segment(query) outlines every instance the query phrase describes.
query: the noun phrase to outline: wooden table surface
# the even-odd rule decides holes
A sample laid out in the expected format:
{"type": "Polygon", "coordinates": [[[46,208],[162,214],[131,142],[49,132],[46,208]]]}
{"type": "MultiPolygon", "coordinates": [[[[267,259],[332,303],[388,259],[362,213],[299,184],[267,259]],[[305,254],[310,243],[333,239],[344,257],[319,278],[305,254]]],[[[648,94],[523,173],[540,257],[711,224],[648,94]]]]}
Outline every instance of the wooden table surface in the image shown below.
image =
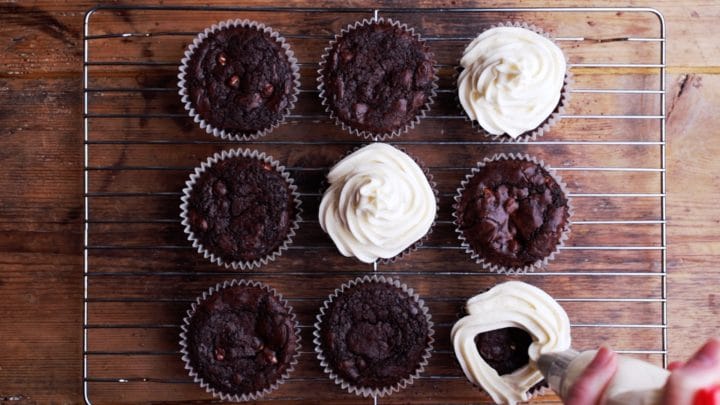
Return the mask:
{"type": "MultiPolygon", "coordinates": [[[[0,315],[0,403],[82,403],[82,191],[82,20],[85,11],[94,5],[83,1],[43,1],[0,4],[0,161],[6,174],[0,178],[0,293],[3,299],[0,315]]],[[[712,1],[669,0],[617,2],[595,0],[583,6],[650,6],[662,11],[667,22],[667,169],[669,360],[686,359],[706,338],[717,336],[720,323],[720,214],[717,201],[720,178],[715,171],[720,169],[720,115],[716,114],[720,99],[720,2],[712,1]]],[[[417,4],[406,1],[382,2],[382,6],[500,7],[505,6],[548,6],[545,1],[421,1],[417,4]]],[[[361,1],[342,2],[342,5],[369,7],[377,5],[361,1]]],[[[577,1],[557,1],[552,6],[577,6],[577,1]]],[[[317,2],[287,2],[289,4],[319,6],[317,2]]],[[[259,1],[247,1],[242,4],[265,4],[259,1]]],[[[607,69],[607,75],[624,73],[607,69]]],[[[226,5],[240,5],[236,2],[220,2],[226,5]]],[[[196,3],[177,0],[173,4],[196,3]]]]}

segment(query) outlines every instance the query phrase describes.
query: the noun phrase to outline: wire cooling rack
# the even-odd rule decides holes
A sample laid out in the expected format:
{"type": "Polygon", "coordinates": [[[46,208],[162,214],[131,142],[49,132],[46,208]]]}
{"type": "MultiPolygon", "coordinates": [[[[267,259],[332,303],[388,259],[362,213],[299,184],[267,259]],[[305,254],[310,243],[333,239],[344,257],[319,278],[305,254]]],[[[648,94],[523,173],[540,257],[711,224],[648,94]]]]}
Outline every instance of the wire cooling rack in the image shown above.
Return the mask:
{"type": "Polygon", "coordinates": [[[526,152],[541,157],[565,179],[576,206],[572,235],[560,255],[544,269],[517,278],[545,288],[568,310],[573,326],[574,347],[581,349],[608,342],[621,352],[664,365],[667,361],[665,98],[665,24],[657,10],[642,8],[407,9],[355,9],[109,6],[87,11],[84,27],[84,352],[84,391],[86,402],[122,402],[206,400],[211,398],[185,375],[178,353],[179,323],[191,300],[209,287],[226,279],[248,277],[269,283],[286,296],[297,312],[303,328],[303,345],[299,366],[291,379],[266,399],[290,401],[369,402],[487,402],[488,397],[467,383],[454,358],[448,334],[466,298],[509,278],[482,272],[460,249],[452,227],[450,203],[456,186],[477,160],[497,152],[526,152]],[[330,164],[361,141],[335,127],[319,107],[315,79],[317,65],[326,42],[350,22],[382,16],[397,19],[417,29],[430,44],[440,63],[440,89],[432,111],[417,128],[393,141],[424,161],[436,178],[441,194],[440,216],[433,234],[423,248],[397,263],[371,268],[340,256],[318,226],[316,216],[322,178],[330,164]],[[300,62],[302,78],[301,97],[288,123],[261,140],[246,144],[217,140],[196,127],[183,111],[175,86],[178,63],[187,44],[206,26],[229,18],[249,18],[267,23],[287,38],[300,62]],[[252,272],[227,272],[199,258],[185,239],[178,219],[180,191],[191,170],[215,151],[244,146],[268,152],[288,167],[302,192],[304,218],[293,247],[271,265],[252,272]],[[361,399],[346,393],[326,379],[312,353],[311,325],[323,299],[342,283],[372,271],[395,277],[416,289],[429,305],[436,325],[436,349],[425,374],[407,389],[386,398],[361,399]],[[569,110],[552,133],[528,144],[497,144],[474,132],[454,101],[453,68],[465,44],[484,28],[507,20],[531,22],[551,32],[568,57],[575,77],[569,110]]]}

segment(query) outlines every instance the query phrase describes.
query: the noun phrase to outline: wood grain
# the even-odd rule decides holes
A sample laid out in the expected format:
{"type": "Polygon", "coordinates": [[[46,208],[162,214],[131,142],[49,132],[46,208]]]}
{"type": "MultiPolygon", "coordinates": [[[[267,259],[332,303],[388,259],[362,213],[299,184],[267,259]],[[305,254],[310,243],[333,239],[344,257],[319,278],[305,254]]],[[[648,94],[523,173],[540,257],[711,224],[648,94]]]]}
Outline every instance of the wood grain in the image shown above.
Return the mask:
{"type": "MultiPolygon", "coordinates": [[[[0,159],[7,174],[0,179],[0,230],[0,292],[6,298],[0,316],[3,350],[0,354],[0,403],[81,403],[81,251],[82,185],[81,102],[82,15],[91,3],[38,1],[30,5],[1,4],[0,94],[11,103],[0,104],[0,159]]],[[[716,40],[720,5],[713,1],[633,1],[633,5],[658,7],[668,20],[668,168],[670,360],[687,357],[705,338],[717,334],[720,303],[716,290],[720,282],[716,195],[719,143],[712,134],[719,123],[714,111],[720,92],[720,46],[716,40]]],[[[119,161],[124,148],[103,144],[92,145],[94,156],[110,155],[91,164],[105,167],[89,173],[96,192],[171,192],[182,183],[185,173],[208,154],[231,144],[201,144],[194,154],[195,142],[211,139],[184,117],[144,120],[95,119],[92,125],[94,140],[130,140],[128,162],[119,161]],[[145,139],[178,140],[177,171],[123,170],[129,166],[150,163],[165,148],[142,143],[145,139]]],[[[92,264],[107,274],[91,280],[119,300],[124,296],[111,288],[129,282],[128,297],[144,296],[143,277],[187,285],[177,293],[182,302],[91,302],[91,323],[109,318],[122,323],[140,322],[171,322],[181,315],[188,300],[207,286],[207,282],[226,278],[189,250],[138,251],[119,249],[103,251],[92,264]],[[201,275],[176,276],[191,266],[201,275]],[[132,275],[149,269],[157,274],[132,275]]],[[[597,257],[593,251],[563,251],[548,271],[571,274],[566,276],[524,276],[566,299],[599,289],[619,295],[631,284],[644,291],[657,291],[653,276],[572,276],[573,272],[658,272],[659,251],[607,252],[597,257]],[[577,289],[566,285],[579,279],[577,289]]],[[[111,113],[121,108],[136,114],[182,113],[172,94],[175,72],[174,66],[112,68],[93,66],[92,113],[111,113]],[[109,86],[129,88],[151,87],[169,89],[150,92],[102,90],[109,86]]],[[[565,120],[545,140],[653,140],[658,128],[655,120],[565,120]]],[[[343,139],[349,143],[315,145],[312,153],[277,154],[299,166],[310,165],[320,169],[357,143],[324,120],[311,132],[296,136],[306,122],[292,119],[268,141],[343,139]]],[[[177,402],[208,399],[194,384],[133,383],[92,383],[102,402],[136,403],[140,397],[177,402]]],[[[176,219],[177,196],[95,198],[92,213],[113,220],[176,219]]],[[[98,57],[128,61],[147,59],[170,63],[176,61],[186,37],[97,41],[91,50],[98,57]]],[[[560,172],[572,191],[595,192],[613,184],[613,192],[655,192],[659,173],[560,172]]],[[[565,301],[573,323],[598,323],[612,315],[616,322],[651,322],[659,318],[660,304],[653,302],[591,304],[565,301]]],[[[155,241],[164,244],[182,244],[182,236],[175,223],[125,225],[91,224],[92,243],[109,244],[155,241]]],[[[654,200],[614,198],[576,199],[578,220],[653,219],[660,214],[654,200]]],[[[456,271],[475,271],[461,251],[424,249],[391,267],[403,280],[430,294],[432,286],[422,282],[422,273],[436,271],[438,263],[457,263],[456,271]]],[[[602,96],[575,93],[570,114],[616,113],[657,114],[658,95],[602,96]]],[[[173,351],[177,330],[123,329],[96,329],[91,344],[110,351],[120,346],[173,351]]],[[[653,70],[576,69],[575,88],[657,88],[653,70]]],[[[428,391],[448,400],[481,402],[488,399],[461,378],[444,381],[419,380],[411,389],[382,402],[433,402],[424,396],[428,391]]],[[[164,31],[179,25],[191,33],[227,16],[227,12],[166,20],[153,28],[152,19],[106,12],[97,32],[116,32],[117,27],[164,31]]],[[[658,225],[635,225],[616,228],[598,225],[577,225],[571,243],[584,244],[597,240],[644,244],[659,237],[658,225]]],[[[596,18],[573,22],[538,15],[533,18],[555,34],[571,35],[591,29],[604,37],[633,29],[633,35],[657,35],[643,19],[609,26],[596,18]]],[[[630,52],[617,41],[575,47],[561,44],[573,63],[591,63],[599,58],[629,59],[640,64],[655,57],[657,50],[642,46],[630,52]]],[[[575,340],[588,347],[606,340],[623,349],[657,344],[658,331],[574,329],[575,340]]],[[[183,378],[173,354],[152,359],[106,356],[93,364],[111,378],[116,365],[141,375],[154,370],[183,378]]],[[[461,120],[449,123],[430,118],[401,139],[408,142],[475,139],[474,130],[461,120]]],[[[453,162],[419,144],[402,145],[430,165],[444,193],[451,193],[464,170],[442,167],[453,162]]],[[[621,150],[599,144],[599,150],[615,163],[657,165],[658,147],[645,145],[621,150]]],[[[546,148],[520,150],[542,153],[553,167],[576,167],[589,145],[550,145],[546,148]]],[[[448,325],[471,288],[456,289],[448,280],[441,290],[454,301],[430,301],[431,310],[448,325]]],[[[330,265],[342,268],[334,278],[319,286],[317,296],[367,268],[333,254],[330,265]]],[[[310,264],[315,251],[290,250],[267,270],[270,281],[286,267],[310,264]]],[[[468,30],[464,24],[452,24],[453,30],[432,31],[457,17],[448,14],[443,21],[405,20],[434,34],[473,35],[486,21],[468,30]]],[[[331,402],[368,403],[344,394],[328,381],[319,378],[311,387],[331,402]]],[[[422,0],[416,6],[518,6],[517,1],[474,2],[422,0]]],[[[450,146],[447,151],[465,165],[493,149],[479,146],[466,152],[450,146]]],[[[449,354],[440,351],[431,371],[459,377],[449,354]]],[[[309,386],[303,381],[287,384],[273,398],[297,399],[309,386]]],[[[322,170],[311,173],[292,172],[308,193],[320,184],[322,170]]],[[[452,227],[441,223],[428,243],[434,246],[452,243],[452,227]]],[[[293,303],[303,314],[311,314],[319,301],[296,293],[293,303]]],[[[315,242],[329,246],[315,223],[307,222],[304,243],[315,242]]],[[[307,33],[297,22],[272,21],[272,25],[292,35],[307,33]]],[[[357,16],[348,15],[328,22],[322,35],[329,35],[357,16]]],[[[457,113],[448,93],[438,98],[437,112],[457,113]]],[[[439,57],[450,63],[460,44],[444,42],[439,57]]],[[[476,287],[485,288],[501,280],[494,276],[471,275],[476,287]]],[[[302,62],[315,63],[322,42],[300,54],[302,62]]],[[[313,66],[303,66],[303,89],[314,88],[313,66]]],[[[304,362],[303,375],[319,375],[311,358],[304,362]]],[[[442,204],[443,221],[448,221],[449,199],[442,204]]],[[[383,7],[409,5],[404,0],[383,3],[383,7]]],[[[531,0],[522,6],[546,6],[544,1],[531,0]]],[[[562,0],[552,5],[575,6],[575,2],[562,0]]],[[[311,213],[318,202],[308,200],[306,206],[311,213]]],[[[444,79],[440,85],[450,90],[452,80],[444,79]]],[[[606,1],[594,1],[593,6],[614,5],[606,1]]],[[[369,6],[366,2],[352,1],[346,5],[369,6]]],[[[324,271],[322,262],[307,268],[324,271]]],[[[443,67],[444,78],[453,71],[443,67]]],[[[538,401],[553,402],[552,395],[538,401]]],[[[450,350],[445,336],[443,350],[450,350]]]]}

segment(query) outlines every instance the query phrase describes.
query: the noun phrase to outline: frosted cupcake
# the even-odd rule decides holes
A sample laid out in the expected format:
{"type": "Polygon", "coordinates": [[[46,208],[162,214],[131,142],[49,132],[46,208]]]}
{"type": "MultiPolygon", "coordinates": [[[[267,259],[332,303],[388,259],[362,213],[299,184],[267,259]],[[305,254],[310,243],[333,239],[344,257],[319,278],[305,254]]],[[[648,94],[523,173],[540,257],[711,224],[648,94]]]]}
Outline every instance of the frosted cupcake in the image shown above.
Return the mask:
{"type": "Polygon", "coordinates": [[[462,70],[457,81],[459,100],[469,119],[478,124],[487,133],[497,139],[514,140],[526,140],[541,136],[556,122],[565,105],[565,91],[567,68],[566,58],[560,48],[537,28],[521,24],[494,27],[483,32],[466,47],[460,62],[462,70]]]}
{"type": "Polygon", "coordinates": [[[427,174],[412,158],[402,151],[390,145],[382,143],[373,143],[353,152],[335,165],[327,175],[329,186],[322,199],[319,210],[319,221],[322,228],[331,238],[342,255],[355,258],[363,262],[370,263],[380,260],[390,260],[418,245],[433,225],[437,210],[437,198],[427,174]]]}
{"type": "Polygon", "coordinates": [[[496,286],[485,292],[469,299],[466,305],[468,315],[459,320],[453,327],[451,335],[456,357],[464,373],[470,382],[481,387],[499,404],[512,404],[528,401],[541,385],[544,378],[535,365],[541,354],[566,350],[570,347],[571,340],[569,319],[565,311],[553,298],[537,287],[518,281],[510,281],[496,286]]]}

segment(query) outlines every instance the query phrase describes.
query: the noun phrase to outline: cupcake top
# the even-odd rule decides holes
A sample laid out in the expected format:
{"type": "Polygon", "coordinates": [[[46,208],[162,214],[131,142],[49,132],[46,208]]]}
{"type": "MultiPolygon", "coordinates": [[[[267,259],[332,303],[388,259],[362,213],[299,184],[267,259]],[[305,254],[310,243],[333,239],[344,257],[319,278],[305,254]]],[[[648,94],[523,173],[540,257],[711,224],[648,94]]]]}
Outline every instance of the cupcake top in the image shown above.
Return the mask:
{"type": "Polygon", "coordinates": [[[185,84],[191,107],[209,126],[243,137],[250,137],[261,131],[268,129],[280,122],[295,98],[295,74],[294,59],[290,60],[292,53],[283,47],[284,40],[262,25],[245,21],[241,24],[231,25],[209,32],[191,53],[185,71],[185,84]]]}
{"type": "Polygon", "coordinates": [[[245,156],[246,154],[224,158],[214,162],[200,172],[190,190],[186,189],[187,201],[187,220],[183,222],[190,228],[185,230],[191,232],[191,238],[201,244],[201,249],[227,262],[236,262],[247,263],[262,260],[280,249],[290,236],[298,210],[293,192],[294,188],[289,182],[285,173],[263,156],[245,156]]]}
{"type": "Polygon", "coordinates": [[[410,380],[412,376],[418,373],[429,354],[431,341],[431,327],[426,310],[415,298],[396,285],[377,279],[368,279],[343,290],[327,304],[319,322],[319,347],[331,372],[352,386],[362,389],[382,390],[410,380]]]}
{"type": "Polygon", "coordinates": [[[550,173],[539,164],[529,160],[508,158],[488,161],[471,174],[456,200],[456,224],[465,241],[475,253],[486,263],[507,269],[516,269],[534,265],[554,253],[568,227],[570,211],[567,197],[561,186],[550,173]]]}
{"type": "Polygon", "coordinates": [[[353,129],[375,135],[385,135],[402,130],[419,116],[424,106],[430,102],[434,87],[435,74],[433,57],[425,44],[411,31],[391,20],[381,20],[359,24],[345,32],[333,42],[320,71],[324,96],[331,112],[341,121],[353,129]]]}
{"type": "Polygon", "coordinates": [[[343,159],[332,168],[326,177],[330,185],[323,196],[319,210],[319,221],[322,229],[330,235],[341,254],[348,257],[353,256],[366,263],[371,263],[379,259],[393,258],[404,251],[428,233],[434,221],[437,208],[436,197],[425,173],[411,157],[393,146],[382,143],[373,143],[354,152],[343,159]]]}
{"type": "Polygon", "coordinates": [[[291,370],[299,349],[299,338],[296,332],[297,324],[288,306],[270,289],[258,283],[244,283],[225,287],[211,294],[197,304],[186,323],[184,345],[188,365],[193,373],[213,390],[224,395],[258,395],[271,389],[291,370]]]}
{"type": "Polygon", "coordinates": [[[543,291],[531,285],[516,280],[497,285],[486,292],[469,299],[466,305],[467,315],[455,324],[451,333],[455,354],[467,378],[474,384],[480,386],[499,404],[511,404],[528,401],[532,390],[544,379],[535,365],[541,354],[569,349],[571,343],[569,319],[562,307],[543,291]]]}
{"type": "Polygon", "coordinates": [[[460,102],[469,118],[478,122],[483,129],[494,135],[506,134],[513,138],[518,138],[521,134],[538,128],[553,112],[559,104],[566,73],[566,59],[559,47],[549,39],[529,29],[512,26],[501,26],[484,31],[466,47],[460,64],[463,69],[457,81],[460,102]]]}

